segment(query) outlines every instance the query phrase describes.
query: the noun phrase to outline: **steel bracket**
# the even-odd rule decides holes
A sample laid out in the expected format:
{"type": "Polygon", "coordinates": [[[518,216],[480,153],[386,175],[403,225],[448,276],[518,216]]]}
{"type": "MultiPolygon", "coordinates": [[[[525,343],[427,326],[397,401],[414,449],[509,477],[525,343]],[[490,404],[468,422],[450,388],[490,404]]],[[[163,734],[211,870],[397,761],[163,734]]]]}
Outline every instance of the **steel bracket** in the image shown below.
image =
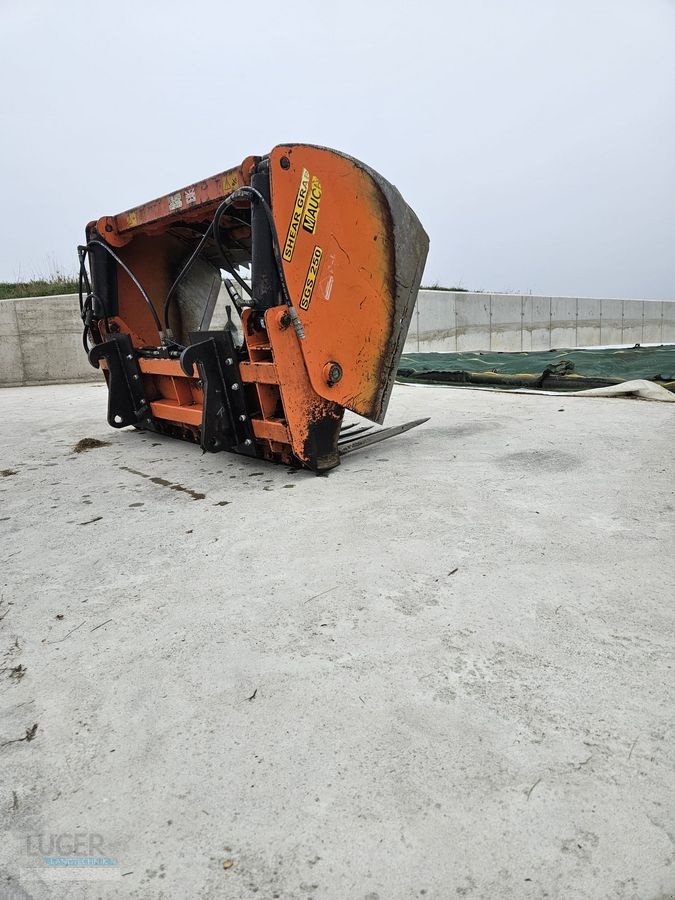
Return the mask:
{"type": "Polygon", "coordinates": [[[201,432],[201,447],[208,452],[216,452],[220,450],[232,450],[250,456],[258,456],[252,427],[248,413],[244,393],[244,386],[241,381],[236,348],[230,332],[197,332],[190,335],[190,345],[181,353],[180,364],[183,371],[188,377],[194,377],[194,364],[198,367],[204,396],[201,432]]]}
{"type": "Polygon", "coordinates": [[[143,386],[143,381],[130,336],[124,333],[110,333],[103,342],[92,347],[88,355],[90,364],[96,368],[100,368],[100,359],[105,360],[108,386],[108,422],[114,429],[137,424],[147,416],[149,409],[143,386]]]}

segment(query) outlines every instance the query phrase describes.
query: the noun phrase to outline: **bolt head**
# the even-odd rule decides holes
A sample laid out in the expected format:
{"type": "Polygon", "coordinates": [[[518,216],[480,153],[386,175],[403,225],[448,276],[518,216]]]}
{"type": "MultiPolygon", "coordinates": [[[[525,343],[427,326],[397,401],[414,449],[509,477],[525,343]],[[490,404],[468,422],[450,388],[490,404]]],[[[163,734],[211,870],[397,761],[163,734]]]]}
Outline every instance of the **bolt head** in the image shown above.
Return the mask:
{"type": "Polygon", "coordinates": [[[239,389],[239,385],[238,383],[234,383],[231,387],[231,390],[234,391],[238,391],[239,389]]]}
{"type": "Polygon", "coordinates": [[[323,375],[326,382],[329,386],[332,386],[340,381],[343,376],[343,370],[339,363],[332,361],[325,364],[323,371],[323,375]]]}
{"type": "Polygon", "coordinates": [[[250,438],[246,438],[244,442],[244,445],[247,446],[251,446],[253,442],[250,438]]]}

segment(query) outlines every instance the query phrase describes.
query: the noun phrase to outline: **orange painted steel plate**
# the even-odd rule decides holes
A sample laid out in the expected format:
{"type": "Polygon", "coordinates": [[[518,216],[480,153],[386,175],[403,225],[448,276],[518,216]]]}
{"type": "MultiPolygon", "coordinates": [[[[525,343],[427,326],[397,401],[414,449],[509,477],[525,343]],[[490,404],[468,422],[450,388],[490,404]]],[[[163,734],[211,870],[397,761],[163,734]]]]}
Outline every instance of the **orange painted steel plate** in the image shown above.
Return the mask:
{"type": "Polygon", "coordinates": [[[281,422],[269,419],[266,420],[253,418],[251,422],[255,436],[260,439],[266,439],[286,444],[290,443],[290,439],[288,429],[281,422]]]}
{"type": "Polygon", "coordinates": [[[301,344],[312,386],[318,394],[377,421],[383,418],[395,367],[402,348],[401,335],[407,328],[416,291],[429,242],[420,224],[395,189],[371,169],[353,159],[333,151],[305,145],[281,145],[270,153],[272,204],[286,279],[291,297],[305,329],[305,339],[301,344]],[[325,365],[338,362],[343,372],[341,381],[329,387],[323,375],[325,365]],[[402,224],[406,243],[398,245],[394,225],[402,224]],[[403,291],[397,281],[399,263],[407,276],[403,291]]]}
{"type": "Polygon", "coordinates": [[[140,357],[138,362],[141,372],[148,374],[186,378],[185,374],[182,370],[178,360],[168,359],[156,359],[140,357]]]}
{"type": "Polygon", "coordinates": [[[240,366],[240,373],[242,382],[256,382],[262,384],[278,384],[279,380],[276,367],[273,363],[265,362],[242,362],[240,366]]]}
{"type": "Polygon", "coordinates": [[[249,155],[240,166],[228,170],[114,216],[105,216],[97,221],[97,230],[110,244],[118,246],[127,243],[129,233],[146,228],[156,222],[174,217],[187,221],[202,217],[204,213],[204,208],[214,204],[223,199],[239,187],[250,183],[250,171],[255,162],[255,158],[249,155]]]}
{"type": "Polygon", "coordinates": [[[181,405],[174,401],[163,400],[150,402],[150,408],[153,415],[159,418],[174,422],[201,427],[202,423],[202,407],[195,405],[186,406],[181,405]]]}

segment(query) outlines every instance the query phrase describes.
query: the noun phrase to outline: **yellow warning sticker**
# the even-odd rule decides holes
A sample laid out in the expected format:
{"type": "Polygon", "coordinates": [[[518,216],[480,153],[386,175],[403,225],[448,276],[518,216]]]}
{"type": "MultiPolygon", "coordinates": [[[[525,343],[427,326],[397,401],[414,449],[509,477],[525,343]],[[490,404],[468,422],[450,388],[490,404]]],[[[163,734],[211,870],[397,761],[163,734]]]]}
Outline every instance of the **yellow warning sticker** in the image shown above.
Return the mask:
{"type": "Polygon", "coordinates": [[[303,168],[303,169],[290,221],[283,252],[283,259],[287,262],[291,262],[293,257],[296,242],[309,187],[309,182],[310,178],[308,170],[303,168]]]}
{"type": "Polygon", "coordinates": [[[309,307],[318,273],[323,252],[320,246],[316,245],[314,248],[301,297],[300,304],[300,308],[306,311],[309,307]]]}
{"type": "Polygon", "coordinates": [[[237,169],[226,173],[222,176],[222,190],[225,195],[236,190],[239,186],[239,177],[237,169]]]}
{"type": "Polygon", "coordinates": [[[321,183],[316,176],[312,176],[311,181],[311,188],[308,197],[302,224],[303,229],[312,234],[315,234],[319,210],[322,190],[321,183]]]}

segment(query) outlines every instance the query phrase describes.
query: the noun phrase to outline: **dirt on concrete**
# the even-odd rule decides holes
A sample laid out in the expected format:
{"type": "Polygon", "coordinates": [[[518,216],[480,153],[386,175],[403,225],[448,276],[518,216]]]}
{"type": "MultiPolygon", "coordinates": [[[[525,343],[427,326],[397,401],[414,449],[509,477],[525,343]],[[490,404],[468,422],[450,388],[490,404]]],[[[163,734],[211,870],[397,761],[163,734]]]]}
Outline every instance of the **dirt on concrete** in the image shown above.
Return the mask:
{"type": "Polygon", "coordinates": [[[110,446],[110,441],[104,441],[99,439],[87,437],[79,440],[73,447],[73,453],[79,454],[92,449],[102,448],[100,447],[110,446]]]}

